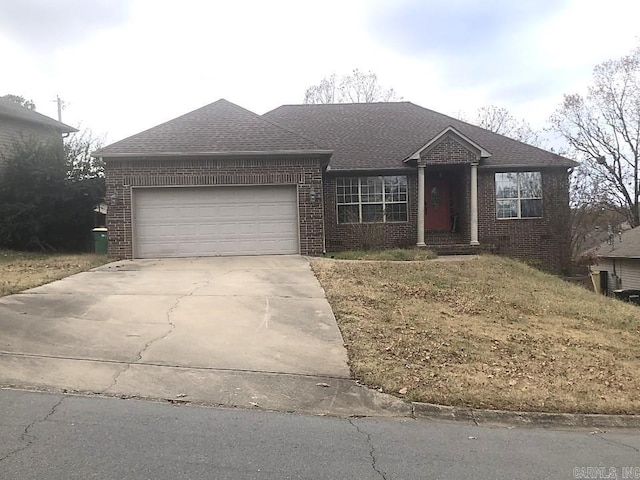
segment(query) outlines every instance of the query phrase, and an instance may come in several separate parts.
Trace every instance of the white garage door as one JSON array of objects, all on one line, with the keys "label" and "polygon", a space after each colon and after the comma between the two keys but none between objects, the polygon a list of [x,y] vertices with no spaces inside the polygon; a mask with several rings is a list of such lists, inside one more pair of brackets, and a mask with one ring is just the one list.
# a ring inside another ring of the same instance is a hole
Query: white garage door
[{"label": "white garage door", "polygon": [[297,194],[295,186],[248,186],[244,187],[144,188],[134,190],[134,255],[139,258],[274,254],[298,254],[298,223]]}]

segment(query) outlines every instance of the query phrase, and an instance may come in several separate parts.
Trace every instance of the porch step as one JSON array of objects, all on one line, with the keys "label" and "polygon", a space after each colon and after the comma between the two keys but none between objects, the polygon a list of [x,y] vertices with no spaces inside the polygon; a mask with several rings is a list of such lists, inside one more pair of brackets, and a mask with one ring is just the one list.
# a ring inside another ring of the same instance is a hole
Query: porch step
[{"label": "porch step", "polygon": [[483,253],[493,253],[496,249],[494,245],[482,245],[474,246],[467,244],[441,244],[439,245],[427,245],[427,248],[432,250],[439,255],[471,255]]}]

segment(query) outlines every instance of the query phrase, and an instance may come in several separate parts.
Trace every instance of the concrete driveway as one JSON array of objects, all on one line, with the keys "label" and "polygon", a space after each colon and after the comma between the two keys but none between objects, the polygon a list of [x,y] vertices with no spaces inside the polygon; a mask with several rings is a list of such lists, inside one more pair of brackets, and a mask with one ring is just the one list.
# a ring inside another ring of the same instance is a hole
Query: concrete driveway
[{"label": "concrete driveway", "polygon": [[350,380],[346,351],[330,307],[306,259],[299,256],[256,256],[124,261],[113,263],[53,283],[0,299],[0,386],[163,399],[174,401],[335,414],[381,414],[379,407],[389,407],[396,413],[406,411],[399,400],[373,393]]}]

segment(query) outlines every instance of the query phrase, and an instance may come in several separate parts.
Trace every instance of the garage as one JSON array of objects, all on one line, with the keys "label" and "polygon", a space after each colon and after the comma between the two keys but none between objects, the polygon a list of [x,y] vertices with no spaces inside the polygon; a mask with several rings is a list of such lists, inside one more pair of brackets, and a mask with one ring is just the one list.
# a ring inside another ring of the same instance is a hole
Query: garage
[{"label": "garage", "polygon": [[179,187],[151,188],[137,188],[133,190],[133,210],[134,256],[138,258],[279,254],[299,254],[298,227],[298,206],[296,186],[257,186]]}]

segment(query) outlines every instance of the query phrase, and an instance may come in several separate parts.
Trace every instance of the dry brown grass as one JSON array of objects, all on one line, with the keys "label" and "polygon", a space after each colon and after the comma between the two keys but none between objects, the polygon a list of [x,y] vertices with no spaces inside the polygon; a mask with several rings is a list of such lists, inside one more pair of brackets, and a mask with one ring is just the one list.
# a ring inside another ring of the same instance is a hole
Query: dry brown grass
[{"label": "dry brown grass", "polygon": [[427,260],[436,258],[438,254],[425,248],[395,248],[393,249],[380,249],[358,250],[353,250],[337,252],[331,252],[326,255],[332,258],[346,260],[373,260],[378,261],[382,260],[391,261],[406,261]]},{"label": "dry brown grass", "polygon": [[25,252],[19,252],[7,250],[0,250],[0,297],[38,286],[103,264],[110,260],[104,255],[84,254],[60,254]]},{"label": "dry brown grass", "polygon": [[461,406],[515,410],[640,414],[640,308],[598,295],[510,259],[492,256],[455,262],[432,261],[416,262],[345,262],[318,259],[312,266],[327,294],[344,337],[354,375],[368,385],[418,401]]}]

